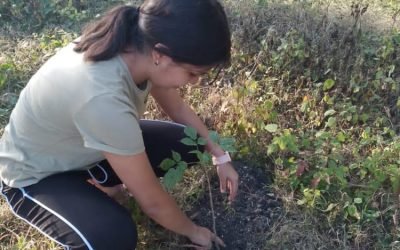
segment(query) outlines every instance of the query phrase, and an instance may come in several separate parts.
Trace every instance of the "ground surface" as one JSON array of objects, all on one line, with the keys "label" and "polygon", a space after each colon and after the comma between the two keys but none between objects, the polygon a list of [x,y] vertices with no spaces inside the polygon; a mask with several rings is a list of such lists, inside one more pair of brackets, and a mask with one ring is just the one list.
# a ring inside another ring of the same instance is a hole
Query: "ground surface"
[{"label": "ground surface", "polygon": [[[228,206],[226,196],[219,192],[219,184],[217,178],[213,178],[211,181],[213,200],[216,219],[216,230],[218,235],[223,239],[227,246],[225,249],[234,250],[249,250],[264,249],[266,234],[274,222],[281,214],[281,208],[279,200],[271,191],[267,186],[271,183],[270,179],[260,168],[252,167],[236,162],[235,166],[240,176],[239,192],[234,203]],[[205,192],[204,197],[200,198],[189,214],[196,223],[212,229],[212,217],[208,192]]]}]

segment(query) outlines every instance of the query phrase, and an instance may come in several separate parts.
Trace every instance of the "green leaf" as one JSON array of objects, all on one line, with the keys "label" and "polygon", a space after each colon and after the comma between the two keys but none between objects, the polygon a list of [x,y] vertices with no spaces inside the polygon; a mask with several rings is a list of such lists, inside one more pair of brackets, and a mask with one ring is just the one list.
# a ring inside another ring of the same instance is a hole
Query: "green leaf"
[{"label": "green leaf", "polygon": [[8,78],[4,75],[0,74],[0,88],[3,87],[3,86],[5,83],[7,79]]},{"label": "green leaf", "polygon": [[375,79],[378,80],[382,79],[384,76],[384,72],[381,70],[380,70],[376,72]]},{"label": "green leaf", "polygon": [[196,154],[197,157],[200,162],[202,159],[202,155],[203,153],[201,151],[197,150],[192,150],[194,151],[190,151],[189,153]]},{"label": "green leaf", "polygon": [[193,150],[191,151],[188,152],[192,154],[196,154],[203,153],[201,151],[197,150]]},{"label": "green leaf", "polygon": [[222,149],[225,151],[232,153],[237,151],[234,145],[225,145],[227,146],[223,146]]},{"label": "green leaf", "polygon": [[305,199],[300,199],[302,200],[298,200],[297,203],[297,204],[301,206],[302,205],[306,204],[307,202],[307,200]]},{"label": "green leaf", "polygon": [[337,112],[335,110],[331,109],[329,110],[324,113],[324,117],[327,117],[335,114]]},{"label": "green leaf", "polygon": [[305,101],[307,102],[303,102],[301,106],[300,111],[304,113],[305,112],[307,112],[310,106],[310,105],[309,101]]},{"label": "green leaf", "polygon": [[354,203],[357,204],[361,204],[362,202],[362,198],[354,198]]},{"label": "green leaf", "polygon": [[279,147],[280,150],[285,150],[287,146],[285,141],[283,137],[278,137],[280,138],[276,138],[276,140],[274,140]]},{"label": "green leaf", "polygon": [[165,186],[167,190],[171,190],[176,184],[175,177],[175,169],[171,169],[164,175],[163,180],[162,182],[164,186]]},{"label": "green leaf", "polygon": [[234,146],[235,142],[234,138],[220,138],[220,142],[219,144],[224,151],[232,152],[232,148],[234,152],[235,151]]},{"label": "green leaf", "polygon": [[392,187],[393,192],[395,193],[400,191],[400,175],[395,174],[394,176],[390,177],[390,179]]},{"label": "green leaf", "polygon": [[186,162],[182,161],[180,161],[177,165],[177,169],[180,171],[184,171],[186,170],[188,165],[187,164]]},{"label": "green leaf", "polygon": [[202,154],[198,155],[199,160],[200,158],[200,163],[204,165],[209,165],[211,162],[211,155],[209,153],[205,152],[206,153],[200,153]]},{"label": "green leaf", "polygon": [[203,163],[203,153],[197,153],[196,155],[200,163]]},{"label": "green leaf", "polygon": [[336,118],[334,117],[330,117],[327,122],[326,127],[332,128],[336,127]]},{"label": "green leaf", "polygon": [[339,142],[345,142],[346,141],[346,137],[344,133],[343,132],[339,132],[336,137]]},{"label": "green leaf", "polygon": [[323,99],[328,105],[333,105],[334,103],[334,98],[331,97],[327,94],[326,93]]},{"label": "green leaf", "polygon": [[181,141],[182,143],[188,146],[197,146],[197,143],[193,140],[189,138],[183,138]]},{"label": "green leaf", "polygon": [[338,205],[334,203],[330,203],[326,209],[321,211],[324,212],[328,212],[332,210],[333,208],[337,206]]},{"label": "green leaf", "polygon": [[212,142],[218,144],[219,138],[219,136],[217,132],[215,131],[209,131],[209,137]]},{"label": "green leaf", "polygon": [[185,126],[184,133],[193,140],[197,139],[197,132],[195,128],[187,126],[186,128]]},{"label": "green leaf", "polygon": [[265,126],[265,130],[271,133],[275,133],[277,131],[278,127],[278,125],[276,124],[269,124]]},{"label": "green leaf", "polygon": [[348,206],[347,210],[349,215],[352,217],[358,219],[356,220],[360,220],[361,217],[356,206],[355,205],[351,205],[349,206]]},{"label": "green leaf", "polygon": [[187,164],[184,162],[180,162],[177,167],[176,169],[172,168],[164,175],[163,179],[163,183],[167,190],[171,190],[172,188],[176,186],[176,184],[180,182],[183,178],[184,173],[187,168]]},{"label": "green leaf", "polygon": [[333,88],[335,84],[335,81],[332,79],[328,79],[324,82],[323,89],[325,91],[329,90]]},{"label": "green leaf", "polygon": [[285,130],[284,133],[285,134],[278,137],[274,137],[273,140],[273,144],[275,144],[279,146],[279,148],[277,149],[284,151],[284,150],[288,150],[292,152],[298,152],[298,148],[296,145],[296,140],[295,136],[291,135],[289,130]]},{"label": "green leaf", "polygon": [[163,183],[167,190],[171,190],[177,184],[179,180],[179,172],[181,172],[177,170],[172,168],[164,175],[163,179]]},{"label": "green leaf", "polygon": [[276,160],[274,161],[276,165],[282,166],[284,162],[281,158],[276,158],[278,159],[274,159]]},{"label": "green leaf", "polygon": [[181,161],[181,155],[178,153],[174,151],[172,151],[172,157],[175,162],[177,162]]},{"label": "green leaf", "polygon": [[160,163],[160,168],[165,171],[167,171],[177,163],[173,160],[169,158],[165,159]]},{"label": "green leaf", "polygon": [[227,137],[223,137],[225,138],[220,138],[220,144],[223,145],[233,145],[235,143],[235,139],[233,138]]},{"label": "green leaf", "polygon": [[277,152],[279,149],[278,145],[274,144],[270,144],[268,147],[267,151],[267,155],[270,155]]},{"label": "green leaf", "polygon": [[206,145],[207,143],[206,139],[202,138],[204,137],[199,137],[197,141],[197,144],[200,145]]}]

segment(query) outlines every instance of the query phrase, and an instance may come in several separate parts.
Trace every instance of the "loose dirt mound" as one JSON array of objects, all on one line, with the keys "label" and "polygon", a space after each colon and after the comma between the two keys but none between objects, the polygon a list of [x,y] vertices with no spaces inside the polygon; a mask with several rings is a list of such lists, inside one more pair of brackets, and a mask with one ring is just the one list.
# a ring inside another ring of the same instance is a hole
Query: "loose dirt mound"
[{"label": "loose dirt mound", "polygon": [[[227,204],[226,196],[219,191],[219,183],[217,177],[211,180],[214,207],[216,218],[216,230],[218,235],[223,239],[227,246],[225,249],[234,250],[248,250],[265,249],[263,248],[267,233],[275,219],[279,217],[281,213],[281,208],[279,199],[271,192],[267,186],[271,183],[267,175],[259,168],[248,166],[242,163],[235,162],[234,165],[240,176],[239,192],[234,203],[230,205]],[[212,217],[208,192],[206,192],[204,197],[200,198],[193,208],[189,215],[200,225],[212,228]]]}]

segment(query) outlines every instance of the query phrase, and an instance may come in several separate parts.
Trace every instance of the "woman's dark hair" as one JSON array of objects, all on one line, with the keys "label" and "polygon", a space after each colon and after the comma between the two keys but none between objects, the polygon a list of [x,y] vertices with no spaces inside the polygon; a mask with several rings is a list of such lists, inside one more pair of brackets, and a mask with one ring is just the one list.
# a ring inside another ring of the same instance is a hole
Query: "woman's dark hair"
[{"label": "woman's dark hair", "polygon": [[[220,3],[216,0],[146,0],[140,7],[124,6],[117,7],[108,12],[99,20],[86,27],[83,32],[81,39],[75,47],[75,51],[84,53],[85,60],[94,61],[100,61],[109,59],[131,48],[143,52],[148,49],[153,49],[172,58],[175,62],[203,66],[217,65],[229,62],[231,45],[230,33],[226,15]],[[154,46],[160,43],[164,46]]]}]

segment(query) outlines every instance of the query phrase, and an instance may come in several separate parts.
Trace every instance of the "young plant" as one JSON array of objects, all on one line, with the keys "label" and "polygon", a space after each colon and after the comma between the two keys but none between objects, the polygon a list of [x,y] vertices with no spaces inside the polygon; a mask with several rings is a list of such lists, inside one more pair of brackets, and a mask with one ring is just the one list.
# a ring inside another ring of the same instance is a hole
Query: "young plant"
[{"label": "young plant", "polygon": [[[217,236],[216,227],[216,219],[214,209],[210,180],[207,174],[206,167],[211,165],[211,157],[210,153],[201,151],[200,147],[204,146],[208,143],[204,138],[199,136],[196,130],[192,127],[186,127],[184,130],[186,137],[181,140],[181,144],[182,143],[188,146],[193,146],[197,149],[188,152],[197,155],[198,161],[194,163],[201,166],[206,177],[209,191],[210,206],[212,218],[213,231]],[[165,159],[161,162],[160,167],[165,171],[167,171],[163,178],[163,183],[167,190],[170,190],[177,185],[183,178],[184,173],[187,168],[188,164],[182,160],[182,158],[180,154],[172,150],[172,159],[170,158]],[[209,131],[209,137],[212,142],[219,144],[224,151],[235,152],[234,143],[235,145],[235,140],[232,138],[223,138],[219,136],[217,132],[213,131]],[[218,245],[216,249],[219,249]]]},{"label": "young plant", "polygon": [[[184,173],[188,166],[187,162],[183,161],[181,156],[178,152],[172,151],[172,158],[167,158],[162,161],[160,165],[162,170],[167,171],[163,178],[163,183],[166,189],[170,190],[177,185],[183,178]],[[196,148],[189,152],[197,156],[198,161],[194,163],[203,167],[210,166],[211,164],[211,154],[200,149],[207,144],[206,138],[200,137],[195,129],[191,127],[186,127],[184,130],[186,137],[181,140],[181,144],[182,143],[188,146],[192,146]],[[234,143],[235,145],[235,140],[232,138],[224,138],[219,136],[217,132],[213,131],[209,131],[209,136],[210,140],[219,145],[225,151],[231,152],[235,152]]]}]

